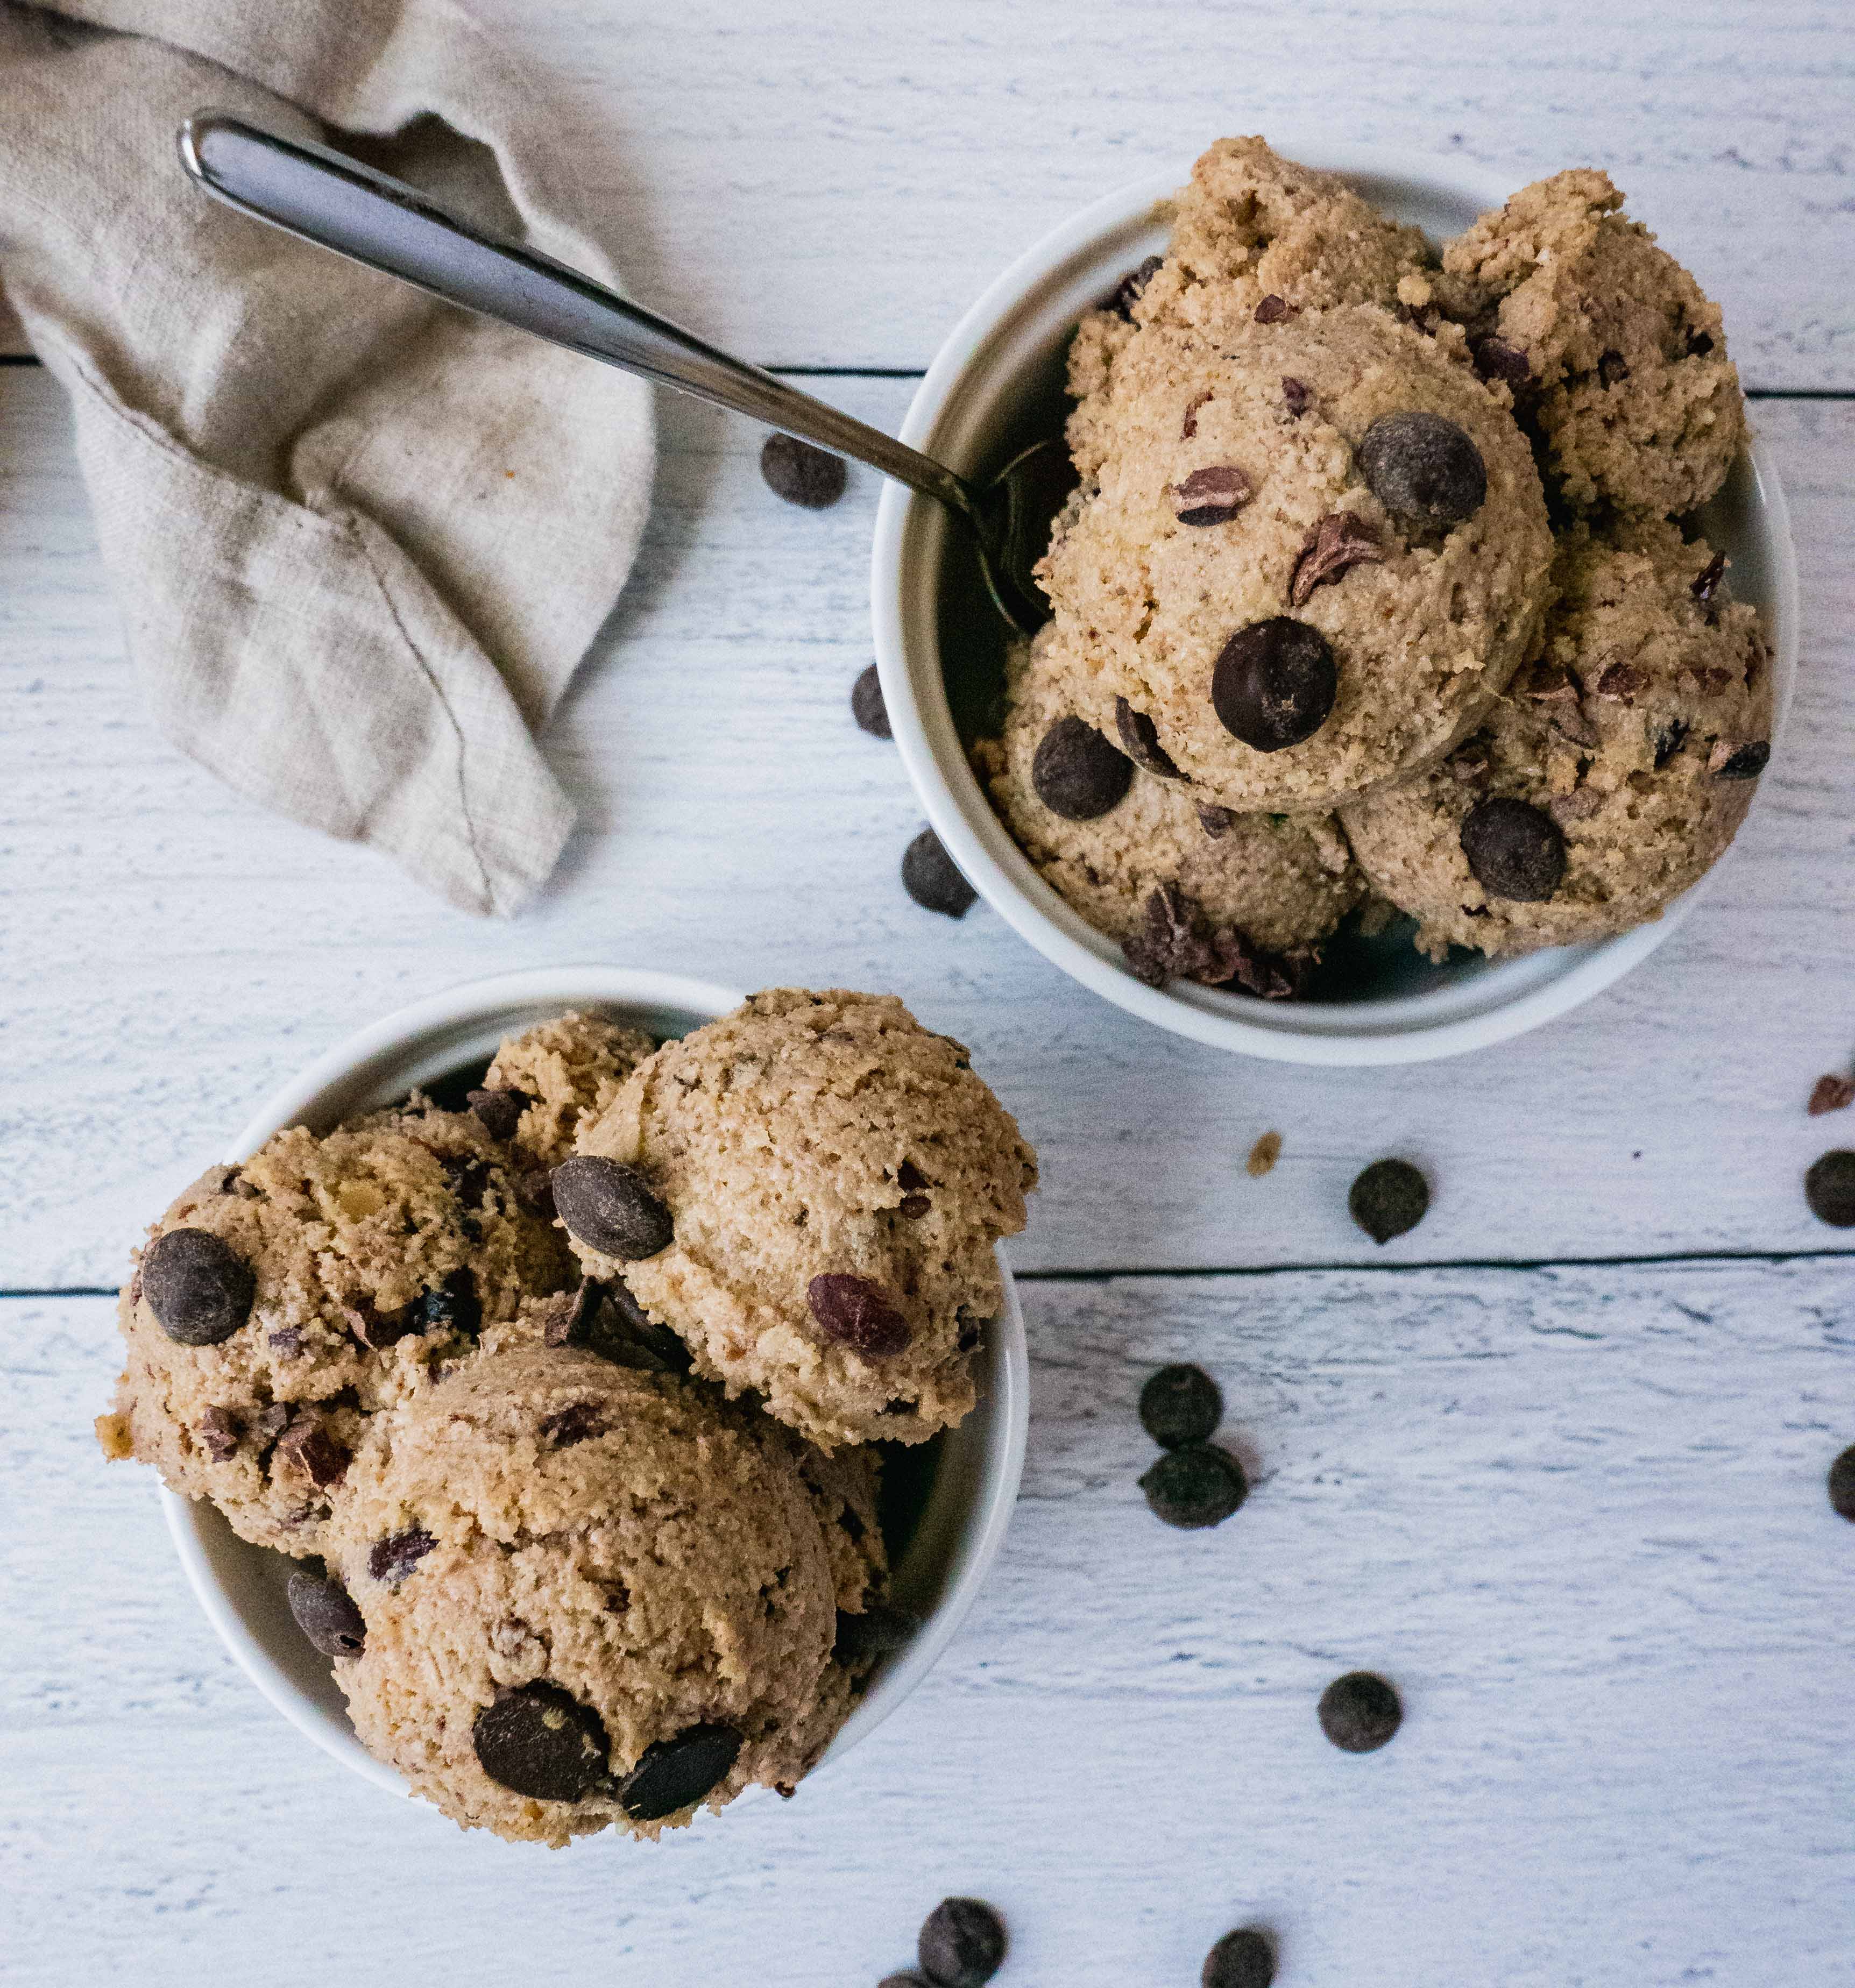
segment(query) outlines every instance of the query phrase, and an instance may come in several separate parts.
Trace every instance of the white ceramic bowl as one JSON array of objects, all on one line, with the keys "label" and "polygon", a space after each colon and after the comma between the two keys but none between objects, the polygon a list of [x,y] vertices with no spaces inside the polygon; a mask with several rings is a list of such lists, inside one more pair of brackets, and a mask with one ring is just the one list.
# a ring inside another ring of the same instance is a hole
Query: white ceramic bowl
[{"label": "white ceramic bowl", "polygon": [[[1004,641],[965,541],[936,505],[892,482],[882,493],[875,536],[872,588],[875,654],[894,736],[929,820],[963,873],[1019,934],[1072,977],[1129,1011],[1192,1039],[1274,1060],[1329,1065],[1393,1063],[1437,1058],[1503,1040],[1559,1016],[1611,984],[1660,945],[1687,915],[1704,884],[1691,890],[1654,921],[1610,940],[1492,963],[1474,958],[1431,968],[1406,945],[1363,953],[1346,999],[1275,1004],[1181,982],[1152,989],[1126,971],[1117,945],[1085,923],[1042,881],[992,812],[963,752],[955,706],[970,725],[997,681]],[[1167,246],[1166,201],[1189,175],[1189,162],[1113,193],[1056,229],[1004,272],[966,313],[942,347],[911,404],[901,438],[970,475],[990,474],[1028,441],[1057,431],[1061,418],[1063,352],[1076,320],[1142,260]],[[1702,519],[1708,539],[1729,554],[1735,595],[1759,607],[1774,655],[1777,738],[1795,678],[1798,583],[1786,508],[1769,454],[1755,440]],[[1441,240],[1512,190],[1466,164],[1339,147],[1302,147],[1295,154],[1308,164],[1341,172],[1376,205]]]},{"label": "white ceramic bowl", "polygon": [[[741,996],[696,980],[603,965],[540,969],[468,983],[391,1015],[341,1043],[273,1095],[241,1133],[225,1158],[233,1163],[251,1155],[277,1130],[300,1123],[318,1130],[488,1060],[503,1036],[571,1008],[604,1013],[662,1037],[677,1036],[740,1005]],[[874,1730],[921,1681],[966,1616],[1003,1541],[1021,1476],[1028,1421],[1027,1357],[1023,1317],[1001,1249],[1005,1307],[980,1357],[978,1406],[960,1428],[942,1436],[923,1506],[894,1567],[894,1600],[922,1619],[911,1641],[882,1662],[858,1707],[831,1743],[817,1773]],[[241,1540],[213,1506],[162,1490],[166,1518],[177,1551],[199,1603],[233,1657],[272,1704],[318,1746],[381,1788],[402,1796],[410,1792],[400,1775],[367,1752],[354,1733],[328,1659],[313,1650],[296,1626],[285,1596],[289,1574],[299,1563]]]}]

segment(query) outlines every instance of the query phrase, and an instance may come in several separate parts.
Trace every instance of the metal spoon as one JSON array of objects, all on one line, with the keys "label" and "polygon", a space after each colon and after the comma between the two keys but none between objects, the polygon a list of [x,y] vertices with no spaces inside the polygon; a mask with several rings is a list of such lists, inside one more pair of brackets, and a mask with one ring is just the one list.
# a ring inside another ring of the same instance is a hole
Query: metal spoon
[{"label": "metal spoon", "polygon": [[1041,441],[1018,455],[983,486],[631,303],[562,264],[515,242],[490,235],[438,206],[415,188],[319,145],[285,139],[223,113],[205,111],[188,119],[178,134],[181,161],[197,184],[229,206],[463,307],[762,421],[829,450],[853,457],[941,503],[973,532],[991,596],[1008,622],[1027,636],[1049,617],[1049,607],[1031,570],[1047,546],[1051,520],[1075,477],[1061,441]]}]

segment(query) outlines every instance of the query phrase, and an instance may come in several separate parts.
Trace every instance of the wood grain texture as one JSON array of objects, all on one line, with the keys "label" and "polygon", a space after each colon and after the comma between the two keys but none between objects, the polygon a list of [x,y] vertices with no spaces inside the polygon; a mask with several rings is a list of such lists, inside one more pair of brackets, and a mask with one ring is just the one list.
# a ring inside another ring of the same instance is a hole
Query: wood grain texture
[{"label": "wood grain texture", "polygon": [[[1046,1184],[1017,1259],[1029,1268],[1198,1267],[1376,1259],[1344,1212],[1346,1186],[1365,1161],[1398,1151],[1425,1165],[1437,1188],[1430,1218],[1385,1253],[1396,1260],[1576,1258],[1819,1248],[1837,1241],[1803,1207],[1801,1171],[1824,1146],[1855,1140],[1855,1123],[1803,1116],[1811,1082],[1855,1050],[1853,812],[1855,571],[1844,516],[1855,461],[1855,405],[1767,401],[1755,410],[1791,491],[1806,580],[1804,658],[1792,723],[1740,844],[1687,927],[1616,990],[1522,1041],[1428,1069],[1335,1073],[1259,1063],[1180,1041],[1112,1010],[1043,962],[982,904],[957,925],[916,908],[899,891],[896,864],[920,817],[893,750],[854,729],[846,691],[868,658],[866,558],[875,478],[858,473],[837,511],[804,514],[773,501],[757,475],[757,433],[679,400],[663,404],[664,471],[639,568],[546,745],[581,809],[582,828],[540,907],[509,925],[476,922],[435,902],[384,861],[257,813],[157,738],[124,661],[51,381],[35,370],[0,370],[0,1017],[8,1084],[0,1103],[0,1289],[114,1286],[139,1230],[278,1084],[345,1034],[398,1005],[470,976],[531,963],[600,958],[680,970],[746,986],[789,982],[892,989],[963,1040],[1044,1155]],[[910,382],[834,380],[828,391],[872,421],[899,421]],[[1249,1146],[1268,1128],[1285,1134],[1281,1163],[1261,1182],[1243,1174]]]},{"label": "wood grain texture", "polygon": [[[308,1748],[233,1668],[185,1591],[144,1472],[100,1462],[87,1431],[117,1364],[107,1300],[0,1303],[0,1488],[15,1524],[0,1572],[0,1823],[9,1988],[121,1977],[152,1987],[250,1977],[287,1988],[538,1980],[869,1983],[905,1960],[920,1914],[950,1890],[992,1897],[1010,1918],[1014,1950],[999,1988],[1038,1982],[1180,1988],[1216,1935],[1251,1917],[1275,1925],[1295,1987],[1652,1988],[1704,1980],[1823,1988],[1850,1980],[1855,1895],[1845,1628],[1855,1593],[1855,1533],[1828,1507],[1823,1472],[1854,1430],[1847,1266],[1833,1259],[1591,1270],[1356,1271],[1026,1284],[1034,1398],[1026,1489],[1000,1564],[971,1620],[929,1681],[877,1735],[793,1802],[741,1809],[651,1848],[596,1840],[557,1855],[459,1834],[429,1810],[397,1807]],[[1132,1412],[1146,1372],[1181,1356],[1203,1362],[1225,1391],[1224,1439],[1252,1472],[1249,1503],[1214,1533],[1168,1533],[1147,1514],[1134,1481],[1153,1456]],[[1381,1670],[1403,1694],[1406,1725],[1380,1754],[1343,1756],[1320,1738],[1313,1708],[1329,1679],[1356,1666]]]}]

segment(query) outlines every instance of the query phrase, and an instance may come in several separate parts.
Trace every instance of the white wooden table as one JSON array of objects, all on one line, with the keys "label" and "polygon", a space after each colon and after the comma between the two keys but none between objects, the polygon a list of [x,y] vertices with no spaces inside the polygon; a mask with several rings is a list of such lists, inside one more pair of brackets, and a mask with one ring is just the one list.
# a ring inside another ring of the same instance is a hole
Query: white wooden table
[{"label": "white wooden table", "polygon": [[[1855,1050],[1855,19],[1803,0],[1205,5],[1203,0],[955,0],[881,8],[858,0],[499,1],[482,8],[623,136],[624,176],[587,193],[639,294],[883,425],[896,423],[938,339],[985,276],[1072,207],[1227,130],[1326,133],[1478,157],[1517,184],[1568,163],[1602,163],[1716,296],[1795,507],[1806,611],[1800,695],[1755,818],[1704,908],[1624,986],[1522,1042],[1427,1070],[1327,1073],[1229,1059],[1149,1031],[1068,983],[980,906],[957,926],[913,908],[895,874],[919,816],[892,752],[851,725],[845,693],[868,655],[865,563],[875,479],[821,516],[781,507],[759,483],[756,433],[685,402],[662,406],[663,473],[645,556],[547,743],[584,824],[539,908],[506,926],[455,915],[379,860],[250,810],[155,737],[124,661],[54,387],[29,364],[0,370],[0,1975],[10,1984],[606,1982],[869,1983],[905,1959],[921,1913],[950,1890],[996,1900],[1015,1942],[1001,1984],[1185,1985],[1227,1925],[1268,1920],[1295,1988],[1580,1988],[1855,1982],[1855,1532],[1828,1508],[1823,1472],[1855,1428],[1855,1263],[1803,1205],[1802,1168],[1855,1123],[1803,1115],[1811,1080]],[[989,1591],[931,1680],[885,1729],[797,1799],[709,1821],[652,1850],[597,1840],[557,1855],[462,1836],[432,1814],[394,1807],[306,1747],[235,1671],[182,1587],[145,1473],[103,1468],[88,1432],[116,1368],[111,1295],[139,1227],[276,1082],[347,1031],[407,999],[498,968],[591,957],[662,965],[724,980],[892,988],[963,1040],[1043,1152],[1046,1187],[1018,1250],[1033,1343],[1034,1416],[1024,1504]],[[1185,1356],[1217,1375],[1256,1489],[1238,1517],[1207,1536],[1164,1532],[1134,1484],[1151,1454],[1132,1408],[1145,1371]],[[1360,1165],[1392,1151],[1421,1161],[1437,1190],[1425,1224],[1381,1252],[1350,1226],[1344,1192]],[[1357,1665],[1397,1680],[1408,1717],[1382,1754],[1341,1756],[1314,1723],[1322,1685]],[[1284,1156],[1260,1182],[1242,1160],[1272,1127]]]}]

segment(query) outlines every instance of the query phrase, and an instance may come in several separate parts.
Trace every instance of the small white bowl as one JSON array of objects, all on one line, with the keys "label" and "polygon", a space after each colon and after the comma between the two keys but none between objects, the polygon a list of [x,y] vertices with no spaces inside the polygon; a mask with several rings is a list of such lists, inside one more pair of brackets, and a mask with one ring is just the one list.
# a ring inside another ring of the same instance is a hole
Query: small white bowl
[{"label": "small white bowl", "polygon": [[[997,680],[1004,638],[963,538],[937,505],[891,482],[880,497],[871,583],[875,655],[895,739],[931,824],[967,879],[1019,934],[1071,977],[1132,1013],[1193,1040],[1272,1060],[1332,1066],[1396,1063],[1439,1058],[1504,1040],[1556,1017],[1610,985],[1664,942],[1692,908],[1704,884],[1689,891],[1655,921],[1610,940],[1493,962],[1476,960],[1434,969],[1404,948],[1348,1000],[1272,1003],[1183,982],[1152,989],[1127,972],[1117,945],[1084,921],[1039,876],[992,811],[963,752],[950,694],[971,709]],[[1189,162],[1112,193],[1051,232],[1003,274],[966,313],[940,350],[911,404],[901,438],[970,475],[990,473],[1031,440],[1057,431],[1063,415],[1062,357],[1075,323],[1147,255],[1164,252],[1170,233],[1166,203],[1189,176]],[[1735,596],[1759,607],[1774,657],[1775,742],[1794,682],[1798,641],[1797,576],[1787,510],[1769,452],[1755,440],[1701,520],[1710,542],[1729,553]],[[1305,164],[1340,172],[1379,208],[1441,240],[1512,190],[1461,162],[1325,145],[1296,148]]]},{"label": "small white bowl", "polygon": [[[592,965],[540,969],[470,982],[395,1013],[346,1040],[273,1094],[234,1141],[226,1161],[246,1159],[280,1128],[300,1124],[319,1130],[489,1059],[503,1036],[571,1009],[603,1013],[663,1038],[681,1034],[739,1006],[743,996],[710,984],[655,972]],[[1001,1545],[1019,1487],[1028,1427],[1028,1371],[1024,1318],[1001,1247],[1004,1307],[979,1357],[979,1405],[958,1428],[943,1435],[930,1489],[893,1573],[893,1599],[922,1623],[906,1645],[885,1659],[814,1773],[834,1763],[878,1726],[920,1682],[966,1615]],[[269,1702],[315,1744],[381,1789],[409,1794],[405,1780],[364,1748],[353,1731],[328,1658],[313,1649],[296,1627],[286,1601],[287,1577],[300,1563],[241,1540],[213,1506],[162,1489],[166,1519],[177,1552],[200,1604],[232,1656]]]}]

